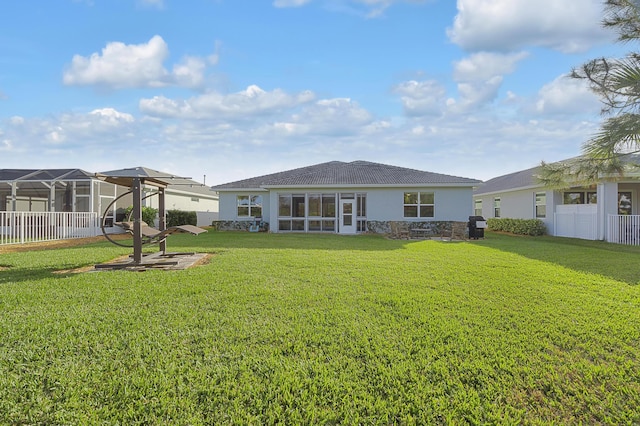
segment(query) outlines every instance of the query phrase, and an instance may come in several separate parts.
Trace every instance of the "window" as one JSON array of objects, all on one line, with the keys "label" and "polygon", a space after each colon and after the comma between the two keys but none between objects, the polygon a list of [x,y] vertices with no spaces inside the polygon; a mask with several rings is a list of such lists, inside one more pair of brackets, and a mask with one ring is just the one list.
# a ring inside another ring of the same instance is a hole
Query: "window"
[{"label": "window", "polygon": [[322,218],[336,218],[336,198],[335,194],[322,194]]},{"label": "window", "polygon": [[563,204],[597,204],[597,192],[593,191],[571,191],[563,193]]},{"label": "window", "polygon": [[563,195],[563,204],[567,205],[568,204],[585,204],[585,196],[584,192],[565,192]]},{"label": "window", "polygon": [[494,209],[494,217],[497,218],[501,217],[501,198],[499,197],[497,197],[495,198],[494,199],[493,205]]},{"label": "window", "polygon": [[546,218],[546,193],[544,192],[539,192],[535,194],[535,217],[538,218]]},{"label": "window", "polygon": [[[337,228],[336,222],[337,218],[337,206],[338,194],[334,193],[318,193],[288,194],[279,194],[278,201],[278,215],[277,222],[279,231],[324,232],[336,232]],[[348,194],[339,194],[343,198],[348,198],[353,199],[357,198],[358,208],[364,212],[365,204],[364,194],[358,194],[350,193]]]},{"label": "window", "polygon": [[278,229],[281,231],[305,231],[306,203],[306,194],[279,194],[278,219]]},{"label": "window", "polygon": [[478,200],[474,200],[474,215],[477,216],[482,216],[482,200],[480,199]]},{"label": "window", "polygon": [[628,191],[623,192],[618,192],[618,215],[632,215],[632,193]]},{"label": "window", "polygon": [[292,208],[292,212],[291,216],[294,217],[305,218],[305,194],[293,194],[291,199],[293,200],[291,204]]},{"label": "window", "polygon": [[237,216],[242,218],[243,217],[249,218],[250,217],[262,217],[262,195],[237,195]]},{"label": "window", "polygon": [[357,232],[367,232],[366,215],[366,194],[362,193],[356,194],[357,210],[356,215],[357,213]]},{"label": "window", "polygon": [[416,217],[425,218],[434,218],[434,193],[430,192],[404,192],[404,217],[409,218]]},{"label": "window", "polygon": [[335,206],[336,194],[328,194],[312,193],[307,195],[308,205],[308,232],[335,232],[335,219],[336,211]]},{"label": "window", "polygon": [[282,217],[291,217],[291,196],[292,195],[289,194],[285,195],[280,195],[279,198],[279,216]]}]

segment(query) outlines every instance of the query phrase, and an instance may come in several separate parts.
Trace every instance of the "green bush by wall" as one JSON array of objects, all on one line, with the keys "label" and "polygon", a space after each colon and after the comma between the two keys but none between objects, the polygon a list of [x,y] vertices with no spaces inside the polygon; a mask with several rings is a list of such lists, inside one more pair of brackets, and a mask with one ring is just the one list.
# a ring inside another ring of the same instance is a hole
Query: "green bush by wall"
[{"label": "green bush by wall", "polygon": [[187,224],[197,226],[197,213],[194,211],[168,210],[166,214],[167,227],[185,225]]},{"label": "green bush by wall", "polygon": [[[154,226],[155,220],[157,217],[158,209],[143,206],[141,209],[142,211],[142,220],[150,226]],[[125,211],[126,220],[130,220],[130,216],[133,206],[129,206]]]},{"label": "green bush by wall", "polygon": [[508,232],[513,234],[534,236],[538,236],[546,234],[546,227],[543,221],[539,219],[522,219],[500,218],[489,218],[487,221],[488,228],[493,231],[497,231]]}]

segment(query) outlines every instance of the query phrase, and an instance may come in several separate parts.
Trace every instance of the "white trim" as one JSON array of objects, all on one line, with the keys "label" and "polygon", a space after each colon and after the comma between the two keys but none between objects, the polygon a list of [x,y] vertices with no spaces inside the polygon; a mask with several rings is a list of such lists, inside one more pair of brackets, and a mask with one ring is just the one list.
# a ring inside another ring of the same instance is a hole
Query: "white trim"
[{"label": "white trim", "polygon": [[[357,205],[356,198],[351,199],[339,199],[339,211],[338,213],[339,227],[338,233],[341,234],[351,235],[357,233]],[[351,219],[352,217],[351,225],[348,226],[344,225],[344,204],[351,204],[352,206]]]}]

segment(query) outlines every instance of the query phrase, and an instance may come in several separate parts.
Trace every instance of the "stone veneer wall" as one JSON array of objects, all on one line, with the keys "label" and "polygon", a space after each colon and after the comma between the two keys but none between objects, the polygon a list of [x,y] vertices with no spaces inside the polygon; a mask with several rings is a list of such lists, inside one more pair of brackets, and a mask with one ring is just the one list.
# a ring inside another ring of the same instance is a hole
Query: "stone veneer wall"
[{"label": "stone veneer wall", "polygon": [[[454,222],[452,221],[395,221],[400,224],[408,224],[410,229],[426,229],[419,235],[426,237],[437,237],[445,235],[450,236]],[[253,222],[251,221],[212,221],[212,228],[222,231],[248,231]],[[390,234],[391,230],[390,221],[367,221],[367,232],[379,234]],[[269,223],[263,223],[263,229],[269,231]]]},{"label": "stone veneer wall", "polygon": [[[420,236],[429,237],[437,237],[445,235],[450,235],[453,227],[454,221],[394,221],[395,223],[408,225],[409,229],[424,229],[425,231],[420,233]],[[391,234],[391,221],[367,221],[367,226],[368,232],[382,234]]]},{"label": "stone veneer wall", "polygon": [[[223,221],[219,220],[212,222],[212,226],[215,230],[224,231],[249,231],[249,226],[253,225],[253,221]],[[262,223],[261,231],[269,231],[269,223],[263,221]]]}]

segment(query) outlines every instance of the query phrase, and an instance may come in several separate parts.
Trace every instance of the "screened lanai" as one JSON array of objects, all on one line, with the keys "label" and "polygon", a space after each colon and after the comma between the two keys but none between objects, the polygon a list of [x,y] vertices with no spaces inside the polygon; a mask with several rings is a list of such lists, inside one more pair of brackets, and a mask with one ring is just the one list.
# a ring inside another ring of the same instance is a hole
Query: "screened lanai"
[{"label": "screened lanai", "polygon": [[[102,215],[101,207],[106,206],[115,198],[117,189],[116,185],[97,179],[94,174],[78,169],[0,169],[0,211],[45,212],[94,212]],[[114,217],[115,212],[108,212],[107,216]]]}]

